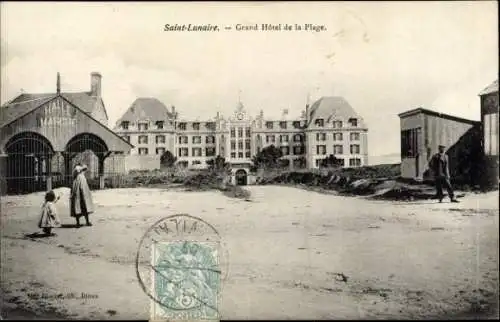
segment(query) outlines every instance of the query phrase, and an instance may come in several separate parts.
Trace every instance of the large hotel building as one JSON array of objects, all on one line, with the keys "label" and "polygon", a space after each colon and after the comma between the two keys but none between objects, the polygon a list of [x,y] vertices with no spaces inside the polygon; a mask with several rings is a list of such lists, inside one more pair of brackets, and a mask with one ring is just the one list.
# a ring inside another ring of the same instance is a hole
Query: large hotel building
[{"label": "large hotel building", "polygon": [[114,131],[134,146],[127,158],[127,170],[160,168],[160,156],[167,150],[177,157],[177,164],[189,168],[203,168],[207,166],[206,162],[220,154],[235,169],[244,169],[248,171],[253,156],[261,149],[273,144],[283,152],[283,164],[292,168],[318,168],[321,160],[331,154],[338,158],[345,167],[356,167],[368,164],[367,136],[368,130],[363,120],[343,97],[322,97],[311,105],[307,105],[300,118],[290,118],[286,109],[280,119],[266,119],[263,110],[255,118],[248,115],[241,101],[236,107],[232,115],[226,118],[217,113],[214,118],[207,120],[184,120],[180,118],[174,107],[168,108],[156,98],[138,98],[117,122]]}]

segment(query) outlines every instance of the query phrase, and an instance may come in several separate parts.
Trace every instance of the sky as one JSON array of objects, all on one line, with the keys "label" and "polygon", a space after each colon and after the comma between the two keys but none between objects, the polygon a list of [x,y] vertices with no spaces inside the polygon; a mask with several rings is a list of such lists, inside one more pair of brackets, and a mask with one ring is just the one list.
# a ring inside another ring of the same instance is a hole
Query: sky
[{"label": "sky", "polygon": [[[323,96],[343,96],[364,119],[369,128],[369,156],[376,158],[400,154],[399,113],[420,107],[479,121],[479,91],[498,78],[498,11],[496,2],[483,1],[473,2],[453,2],[257,2],[167,3],[129,2],[123,3],[1,2],[1,97],[2,104],[22,93],[55,92],[57,71],[61,74],[62,91],[90,91],[90,73],[96,71],[102,73],[102,94],[107,110],[111,128],[137,97],[156,97],[168,106],[174,105],[182,118],[201,120],[214,117],[217,111],[225,115],[232,114],[240,98],[249,114],[256,115],[263,109],[266,118],[279,118],[283,109],[288,109],[290,116],[299,116],[309,98],[313,102]],[[326,31],[234,31],[235,24],[252,25],[256,24],[325,25]],[[190,24],[218,24],[222,30],[218,32],[190,32],[162,31],[165,24]],[[231,31],[224,30],[223,26],[234,26]]]}]

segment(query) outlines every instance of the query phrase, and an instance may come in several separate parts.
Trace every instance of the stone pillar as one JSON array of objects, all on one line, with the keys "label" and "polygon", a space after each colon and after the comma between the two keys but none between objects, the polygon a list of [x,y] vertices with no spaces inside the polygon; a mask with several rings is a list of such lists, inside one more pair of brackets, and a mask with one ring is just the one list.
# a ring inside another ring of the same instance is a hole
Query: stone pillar
[{"label": "stone pillar", "polygon": [[53,190],[52,189],[52,155],[51,154],[47,156],[47,176],[46,185],[47,191]]},{"label": "stone pillar", "polygon": [[99,187],[100,190],[104,189],[105,185],[104,174],[104,164],[105,156],[99,156],[98,158],[99,162],[98,167]]},{"label": "stone pillar", "polygon": [[69,152],[64,152],[62,153],[64,160],[64,180],[65,184],[71,187],[72,176],[71,161],[71,153]]}]

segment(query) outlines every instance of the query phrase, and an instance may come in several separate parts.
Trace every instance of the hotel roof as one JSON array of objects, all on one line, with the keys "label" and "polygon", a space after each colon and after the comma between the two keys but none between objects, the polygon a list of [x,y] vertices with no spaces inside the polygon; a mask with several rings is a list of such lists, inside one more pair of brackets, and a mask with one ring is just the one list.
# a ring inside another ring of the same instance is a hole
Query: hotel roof
[{"label": "hotel roof", "polygon": [[145,97],[141,98],[137,98],[123,115],[116,123],[118,126],[121,122],[126,121],[132,122],[141,119],[149,119],[155,121],[167,120],[173,117],[173,115],[162,102],[155,98],[148,98]]}]

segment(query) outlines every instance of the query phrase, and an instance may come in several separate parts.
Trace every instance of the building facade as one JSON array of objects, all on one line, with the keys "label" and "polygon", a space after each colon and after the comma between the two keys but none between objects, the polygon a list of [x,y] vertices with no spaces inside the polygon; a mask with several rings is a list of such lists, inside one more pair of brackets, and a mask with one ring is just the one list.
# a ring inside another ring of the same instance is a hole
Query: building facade
[{"label": "building facade", "polygon": [[249,174],[252,158],[260,150],[273,144],[283,152],[282,163],[290,168],[319,168],[321,160],[332,154],[339,158],[345,167],[354,167],[366,165],[368,161],[367,128],[363,120],[342,97],[323,97],[311,106],[307,105],[300,118],[290,118],[286,109],[279,120],[266,119],[262,110],[257,117],[250,117],[241,101],[230,116],[226,118],[217,113],[214,118],[207,120],[186,120],[181,118],[172,106],[170,110],[161,103],[154,110],[138,106],[137,100],[116,124],[114,131],[136,147],[131,152],[130,160],[140,159],[153,161],[131,162],[127,169],[151,169],[160,168],[160,158],[162,153],[168,150],[177,158],[177,165],[189,168],[207,168],[207,161],[219,155],[231,164],[232,171]]},{"label": "building facade", "polygon": [[479,122],[456,117],[421,108],[417,108],[400,114],[401,142],[401,174],[402,178],[422,180],[431,178],[428,169],[428,162],[433,155],[438,152],[438,145],[445,145],[449,156],[450,164],[450,173],[455,178],[471,167],[478,156],[480,148],[479,131]]},{"label": "building facade", "polygon": [[55,93],[30,94],[23,93],[1,107],[0,112],[0,188],[2,193],[21,193],[48,189],[60,185],[70,185],[72,178],[72,169],[77,162],[84,162],[90,170],[86,172],[87,178],[96,183],[100,188],[104,188],[104,180],[106,176],[124,173],[124,157],[132,146],[106,126],[107,116],[101,96],[101,74],[91,73],[91,92],[61,93],[59,73],[57,77],[57,89]]}]

